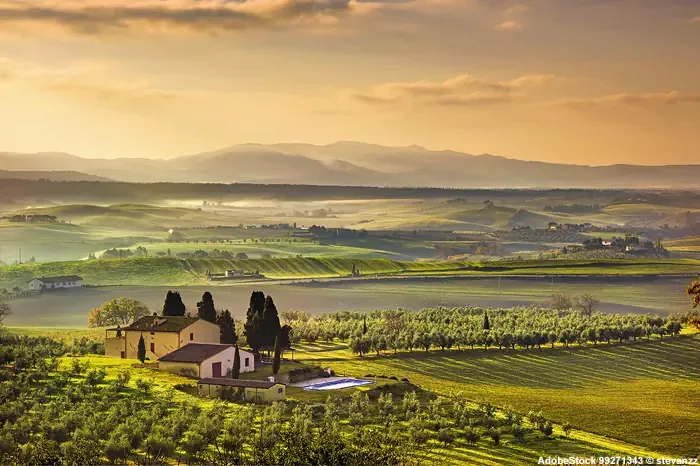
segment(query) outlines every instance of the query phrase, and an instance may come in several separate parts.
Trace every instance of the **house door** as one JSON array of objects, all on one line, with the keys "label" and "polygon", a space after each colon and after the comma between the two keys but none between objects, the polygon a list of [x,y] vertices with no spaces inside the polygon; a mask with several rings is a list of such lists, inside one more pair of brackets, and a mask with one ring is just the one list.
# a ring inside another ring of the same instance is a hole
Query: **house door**
[{"label": "house door", "polygon": [[121,351],[121,358],[124,359],[126,358],[125,353],[125,351]]},{"label": "house door", "polygon": [[217,363],[212,363],[212,377],[221,377],[221,368],[222,370],[221,362],[215,362]]}]

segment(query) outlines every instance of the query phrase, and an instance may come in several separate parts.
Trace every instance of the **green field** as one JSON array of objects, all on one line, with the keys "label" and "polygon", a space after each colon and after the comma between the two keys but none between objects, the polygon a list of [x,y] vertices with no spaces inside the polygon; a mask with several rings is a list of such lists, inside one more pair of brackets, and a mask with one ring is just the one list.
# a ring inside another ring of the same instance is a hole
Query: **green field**
[{"label": "green field", "polygon": [[686,259],[671,260],[653,259],[517,261],[473,263],[460,261],[430,262],[412,262],[381,259],[359,259],[315,257],[232,260],[203,258],[181,260],[165,257],[161,258],[131,258],[123,260],[105,260],[34,263],[6,266],[0,266],[0,288],[10,288],[23,285],[32,278],[44,276],[79,275],[83,277],[86,285],[119,285],[180,286],[206,283],[206,272],[223,272],[230,269],[257,270],[268,278],[283,279],[335,278],[349,276],[354,263],[364,276],[395,276],[406,275],[451,276],[471,275],[476,276],[545,276],[568,275],[582,276],[647,275],[692,275],[700,272],[700,260]]},{"label": "green field", "polygon": [[578,429],[635,444],[652,450],[680,456],[694,456],[700,453],[700,338],[696,335],[657,341],[579,348],[547,350],[485,351],[440,351],[405,353],[360,358],[351,354],[343,344],[319,344],[305,347],[296,354],[300,359],[331,367],[338,372],[359,377],[369,374],[406,377],[412,382],[440,394],[465,397],[471,400],[489,401],[499,406],[511,405],[519,411],[542,410],[547,416],[560,422],[569,421]]},{"label": "green field", "polygon": [[[600,456],[694,456],[699,454],[698,433],[700,429],[700,361],[696,358],[700,347],[700,338],[696,334],[659,340],[581,348],[504,351],[438,351],[391,354],[361,358],[351,355],[341,342],[300,345],[295,355],[296,363],[283,363],[281,372],[306,364],[333,368],[338,374],[363,377],[368,375],[406,377],[420,388],[449,399],[464,398],[477,402],[488,401],[502,408],[508,406],[523,414],[533,410],[542,410],[548,418],[558,422],[552,438],[547,439],[537,433],[529,434],[525,443],[506,441],[497,447],[484,437],[473,447],[459,441],[452,447],[446,449],[431,441],[422,453],[429,463],[499,465],[536,464],[539,457]],[[109,381],[125,369],[132,373],[132,386],[137,378],[152,380],[156,394],[178,402],[195,403],[205,408],[212,406],[211,400],[197,398],[190,392],[173,390],[175,383],[193,384],[191,379],[141,366],[133,361],[99,356],[79,358],[107,371]],[[371,391],[381,387],[401,395],[403,383],[377,377],[375,386],[329,392],[309,392],[290,386],[288,390],[289,401],[319,404],[330,394],[347,401],[354,390]],[[36,336],[44,334],[56,337],[59,330],[26,329],[21,332]],[[264,379],[270,372],[269,367],[252,373],[241,374],[243,378]],[[564,437],[560,422],[569,421],[575,426],[569,438]],[[84,330],[66,330],[62,336],[84,336]],[[72,358],[63,358],[63,366],[69,365]],[[424,403],[427,395],[420,395]]]}]

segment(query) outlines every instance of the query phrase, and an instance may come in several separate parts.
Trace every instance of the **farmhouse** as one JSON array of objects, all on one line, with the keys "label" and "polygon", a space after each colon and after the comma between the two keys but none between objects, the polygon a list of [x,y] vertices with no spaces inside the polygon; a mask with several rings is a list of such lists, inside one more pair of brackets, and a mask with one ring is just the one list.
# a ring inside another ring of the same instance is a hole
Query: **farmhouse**
[{"label": "farmhouse", "polygon": [[[190,343],[164,356],[159,359],[159,369],[166,371],[183,375],[209,379],[226,376],[232,371],[235,354],[235,349],[234,345]],[[239,349],[239,355],[241,360],[240,373],[254,371],[254,354]]]},{"label": "farmhouse", "polygon": [[74,274],[73,276],[66,276],[48,277],[34,278],[28,282],[29,291],[39,291],[43,289],[53,289],[76,288],[83,286],[83,278]]},{"label": "farmhouse", "polygon": [[136,360],[139,340],[142,334],[146,345],[146,357],[151,360],[156,360],[190,343],[220,343],[220,327],[213,323],[193,317],[175,316],[144,316],[125,328],[112,328],[106,330],[105,347],[105,355]]},{"label": "farmhouse", "polygon": [[222,390],[229,388],[237,393],[241,393],[246,401],[253,402],[267,402],[282,401],[286,399],[286,386],[281,383],[268,381],[246,380],[241,380],[225,378],[208,378],[198,381],[198,392],[200,396],[211,397],[218,397]]}]

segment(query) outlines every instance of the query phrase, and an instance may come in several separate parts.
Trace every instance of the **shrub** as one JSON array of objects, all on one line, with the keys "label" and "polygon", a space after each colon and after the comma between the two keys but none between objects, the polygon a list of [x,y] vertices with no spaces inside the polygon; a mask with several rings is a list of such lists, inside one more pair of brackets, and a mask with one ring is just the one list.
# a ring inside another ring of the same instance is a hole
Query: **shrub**
[{"label": "shrub", "polygon": [[496,446],[500,445],[501,433],[500,429],[490,428],[488,432],[489,437],[491,438]]},{"label": "shrub", "polygon": [[465,430],[464,435],[466,442],[471,445],[476,444],[479,439],[481,435],[477,430],[472,428],[473,427],[467,427]]},{"label": "shrub", "polygon": [[553,431],[553,427],[550,421],[547,421],[544,426],[542,430],[542,431],[547,438],[548,438],[552,435]]},{"label": "shrub", "polygon": [[148,395],[153,386],[153,382],[141,378],[136,380],[136,386],[138,390],[142,391],[144,395]]},{"label": "shrub", "polygon": [[91,385],[95,386],[103,382],[108,372],[103,368],[97,369],[92,369],[86,373],[86,382]]},{"label": "shrub", "polygon": [[518,442],[523,443],[525,440],[525,436],[526,432],[524,428],[520,425],[516,424],[512,424],[512,432],[513,436]]},{"label": "shrub", "polygon": [[454,436],[450,430],[451,429],[443,428],[438,431],[437,438],[437,440],[443,443],[444,447],[446,448],[454,442]]},{"label": "shrub", "polygon": [[117,376],[116,382],[119,387],[123,387],[127,386],[131,378],[131,376],[130,372],[126,371],[121,371]]},{"label": "shrub", "polygon": [[570,423],[569,422],[565,422],[562,427],[564,433],[566,437],[569,437],[570,433],[571,433],[572,427]]}]

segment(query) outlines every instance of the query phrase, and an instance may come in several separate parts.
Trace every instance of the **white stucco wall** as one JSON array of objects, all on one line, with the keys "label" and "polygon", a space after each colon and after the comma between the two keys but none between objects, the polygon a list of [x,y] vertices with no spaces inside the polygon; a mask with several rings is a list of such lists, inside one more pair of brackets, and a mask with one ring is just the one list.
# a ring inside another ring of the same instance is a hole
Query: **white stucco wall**
[{"label": "white stucco wall", "polygon": [[225,378],[230,368],[232,370],[235,352],[235,347],[231,346],[226,349],[202,362],[200,366],[200,378],[209,378],[213,377],[213,370],[212,366],[214,363],[221,362],[221,376]]},{"label": "white stucco wall", "polygon": [[[254,359],[254,354],[243,350],[239,349],[240,363],[240,373],[251,372],[255,370],[254,363],[255,357]],[[248,364],[246,367],[246,359],[248,359]]]},{"label": "white stucco wall", "polygon": [[[83,287],[83,280],[77,280],[75,281],[68,281],[49,283],[45,284],[45,289],[64,288],[68,288]],[[28,284],[29,290],[34,291],[39,291],[42,287],[43,281],[40,279],[32,279]]]}]

